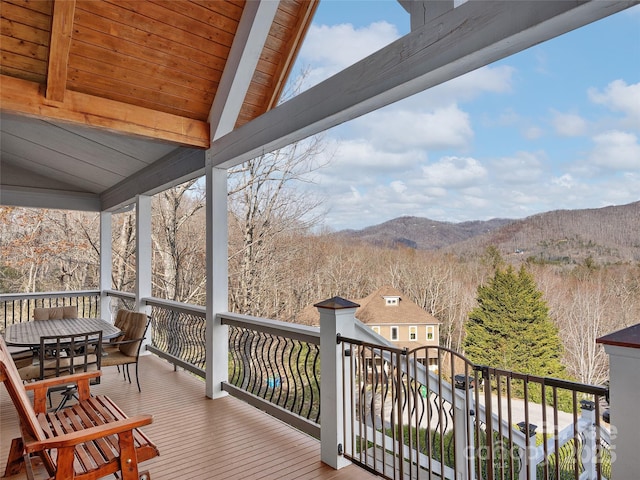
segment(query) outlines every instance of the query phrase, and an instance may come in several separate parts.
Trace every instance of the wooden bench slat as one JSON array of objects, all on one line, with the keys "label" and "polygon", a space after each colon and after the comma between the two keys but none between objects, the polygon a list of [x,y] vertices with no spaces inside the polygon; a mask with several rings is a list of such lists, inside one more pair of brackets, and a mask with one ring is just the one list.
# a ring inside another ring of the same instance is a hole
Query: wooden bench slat
[{"label": "wooden bench slat", "polygon": [[[97,455],[107,459],[107,461],[113,461],[117,456],[117,448],[116,450],[116,454],[113,453],[113,448],[112,444],[105,439],[102,438],[95,441],[90,444],[92,451],[92,455]],[[94,425],[94,423],[89,417],[86,412],[85,408],[80,408],[77,412],[79,418],[87,428]]]},{"label": "wooden bench slat", "polygon": [[[95,442],[89,442],[89,443],[78,445],[75,450],[76,460],[82,464],[84,470],[91,470],[97,468],[103,464],[106,463],[104,458],[96,447]],[[79,405],[75,405],[65,410],[65,412],[73,427],[74,431],[79,431],[85,429],[80,419],[79,415],[82,411]]]}]

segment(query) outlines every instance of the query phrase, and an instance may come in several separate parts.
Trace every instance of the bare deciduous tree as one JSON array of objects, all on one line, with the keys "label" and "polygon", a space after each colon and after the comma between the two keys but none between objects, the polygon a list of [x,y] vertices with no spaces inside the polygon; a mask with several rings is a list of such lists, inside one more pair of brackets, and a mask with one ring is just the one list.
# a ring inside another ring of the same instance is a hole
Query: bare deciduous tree
[{"label": "bare deciduous tree", "polygon": [[264,281],[272,283],[274,279],[273,264],[279,248],[278,241],[283,235],[298,232],[309,232],[319,219],[317,211],[320,203],[301,190],[295,190],[293,183],[306,181],[307,175],[318,167],[319,155],[322,151],[323,143],[318,136],[251,160],[229,171],[230,245],[230,297],[232,309],[247,314],[266,316],[270,313],[264,306],[269,302],[263,296],[263,290],[259,287]]}]

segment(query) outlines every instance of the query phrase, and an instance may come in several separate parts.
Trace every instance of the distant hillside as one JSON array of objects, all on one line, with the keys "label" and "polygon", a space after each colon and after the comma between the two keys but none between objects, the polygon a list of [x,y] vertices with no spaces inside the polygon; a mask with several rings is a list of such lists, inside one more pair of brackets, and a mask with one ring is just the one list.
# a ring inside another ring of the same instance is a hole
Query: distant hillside
[{"label": "distant hillside", "polygon": [[489,245],[495,245],[504,253],[519,254],[528,259],[535,259],[546,262],[569,263],[582,263],[586,258],[590,257],[599,263],[636,262],[640,261],[640,201],[625,205],[605,207],[600,209],[560,210],[543,213],[515,221],[501,228],[484,235],[474,237],[465,241],[450,245],[447,249],[460,254],[482,251]]},{"label": "distant hillside", "polygon": [[361,230],[345,230],[335,233],[339,237],[357,239],[374,245],[391,247],[402,246],[418,249],[431,250],[446,247],[491,232],[512,222],[514,220],[500,219],[494,219],[487,221],[473,221],[458,223],[441,222],[419,217],[400,217],[381,224],[365,228]]},{"label": "distant hillside", "polygon": [[457,223],[440,222],[418,217],[402,217],[360,230],[347,230],[336,233],[339,237],[356,239],[376,245],[393,247],[401,245],[424,250],[444,249],[462,255],[477,255],[490,245],[495,245],[506,255],[512,254],[547,262],[570,263],[580,263],[589,257],[600,263],[633,262],[640,261],[640,201],[626,205],[605,207],[598,209],[568,210],[558,210],[535,215],[521,220],[498,219]]}]

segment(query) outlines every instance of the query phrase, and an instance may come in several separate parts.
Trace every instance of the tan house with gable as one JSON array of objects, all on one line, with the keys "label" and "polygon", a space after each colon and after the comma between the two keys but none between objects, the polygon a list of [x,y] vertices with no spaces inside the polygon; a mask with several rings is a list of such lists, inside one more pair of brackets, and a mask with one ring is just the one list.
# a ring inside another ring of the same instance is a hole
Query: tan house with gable
[{"label": "tan house with gable", "polygon": [[[363,299],[354,301],[360,305],[355,314],[356,318],[399,348],[406,348],[410,350],[423,346],[439,346],[439,321],[434,317],[409,299],[398,290],[388,285],[382,287]],[[430,358],[429,365],[431,369],[436,369],[437,350],[427,350]],[[426,355],[422,356],[418,355],[419,359],[425,359]]]},{"label": "tan house with gable", "polygon": [[[403,293],[389,285],[380,288],[365,298],[353,301],[361,306],[355,312],[356,318],[399,348],[406,348],[410,350],[423,346],[439,346],[439,321],[433,316],[406,297]],[[299,322],[307,324],[318,325],[319,321],[319,313],[315,307],[310,306],[304,309],[298,317]],[[437,349],[422,351],[423,356],[417,355],[426,364],[426,352],[430,356],[429,364],[430,369],[437,369]]]}]

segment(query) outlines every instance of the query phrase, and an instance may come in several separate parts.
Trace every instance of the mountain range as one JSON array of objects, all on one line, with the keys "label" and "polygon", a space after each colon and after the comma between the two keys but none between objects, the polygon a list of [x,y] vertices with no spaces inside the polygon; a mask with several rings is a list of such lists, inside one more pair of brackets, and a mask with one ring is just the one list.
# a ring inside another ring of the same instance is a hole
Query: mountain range
[{"label": "mountain range", "polygon": [[443,250],[461,255],[476,254],[485,250],[490,245],[494,245],[504,254],[522,255],[528,259],[537,259],[545,262],[578,263],[590,258],[600,263],[627,263],[640,261],[640,201],[625,205],[604,207],[596,209],[558,210],[538,214],[522,219],[498,219],[471,221],[459,223],[442,222],[420,217],[400,217],[360,230],[344,230],[334,234],[341,238],[357,240],[375,245],[394,248],[405,247],[422,250]]}]

